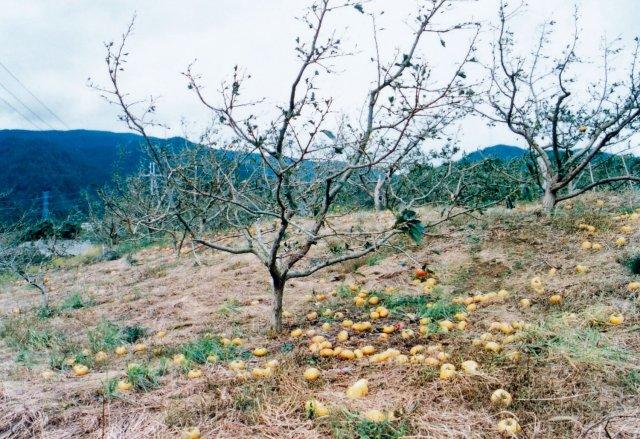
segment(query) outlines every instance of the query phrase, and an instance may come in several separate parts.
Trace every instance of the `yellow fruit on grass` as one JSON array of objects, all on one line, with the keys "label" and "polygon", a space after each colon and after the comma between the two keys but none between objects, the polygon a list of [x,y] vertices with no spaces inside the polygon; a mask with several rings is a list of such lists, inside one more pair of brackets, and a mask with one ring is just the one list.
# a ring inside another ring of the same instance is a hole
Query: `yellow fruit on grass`
[{"label": "yellow fruit on grass", "polygon": [[632,227],[628,225],[625,225],[620,227],[620,232],[627,234],[629,234],[633,232],[633,228]]},{"label": "yellow fruit on grass", "polygon": [[162,339],[167,335],[167,331],[163,330],[161,330],[157,332],[155,336],[158,339]]},{"label": "yellow fruit on grass", "polygon": [[119,356],[123,356],[127,354],[127,348],[124,346],[119,346],[115,348],[115,354]]},{"label": "yellow fruit on grass", "polygon": [[447,330],[451,330],[455,327],[454,323],[449,320],[443,320],[439,322],[438,323],[441,329]]},{"label": "yellow fruit on grass", "polygon": [[624,318],[622,314],[614,314],[610,315],[608,320],[609,324],[614,325],[619,325],[623,323],[624,322]]},{"label": "yellow fruit on grass", "polygon": [[245,343],[244,342],[241,338],[236,337],[231,340],[231,344],[233,344],[235,346],[241,346]]},{"label": "yellow fruit on grass", "polygon": [[319,355],[322,357],[330,357],[334,356],[335,352],[330,348],[323,348],[319,351]]},{"label": "yellow fruit on grass", "polygon": [[360,379],[348,388],[346,392],[347,397],[351,399],[355,399],[365,397],[368,393],[369,389],[368,388],[368,379]]},{"label": "yellow fruit on grass", "polygon": [[376,423],[383,422],[386,420],[386,415],[382,411],[375,409],[370,409],[364,413],[364,418],[368,421]]},{"label": "yellow fruit on grass", "polygon": [[549,297],[549,303],[553,305],[557,305],[562,303],[563,299],[561,295],[557,294],[556,294]]},{"label": "yellow fruit on grass", "polygon": [[343,342],[347,341],[349,339],[349,335],[347,331],[345,330],[338,332],[337,339],[338,341]]},{"label": "yellow fruit on grass", "polygon": [[602,250],[603,246],[599,243],[593,243],[592,245],[592,249],[594,252],[598,252]]},{"label": "yellow fruit on grass", "polygon": [[182,439],[200,439],[201,435],[200,431],[198,427],[188,427],[183,431],[182,435]]},{"label": "yellow fruit on grass", "polygon": [[383,327],[382,332],[386,334],[390,334],[394,332],[396,328],[395,327],[394,325],[388,325]]},{"label": "yellow fruit on grass", "polygon": [[375,347],[370,345],[367,345],[363,347],[361,349],[363,355],[372,355],[376,352],[376,348]]},{"label": "yellow fruit on grass", "polygon": [[531,286],[534,290],[542,288],[543,286],[541,278],[536,276],[536,277],[531,278],[530,283]]},{"label": "yellow fruit on grass", "polygon": [[518,351],[510,351],[505,354],[508,359],[512,362],[514,363],[518,363],[520,361],[521,357],[521,353]]},{"label": "yellow fruit on grass", "polygon": [[622,237],[618,237],[615,241],[615,245],[619,247],[625,246],[627,242],[626,238]]},{"label": "yellow fruit on grass", "polygon": [[576,273],[581,274],[587,273],[589,269],[588,267],[584,265],[578,264],[575,269]]},{"label": "yellow fruit on grass", "polygon": [[182,365],[186,360],[186,358],[184,354],[175,354],[172,358],[172,362],[177,365]]},{"label": "yellow fruit on grass", "polygon": [[555,276],[556,272],[557,274],[557,269],[555,267],[551,267],[553,268],[550,268],[548,272],[548,276],[551,277]]},{"label": "yellow fruit on grass", "polygon": [[403,354],[401,354],[394,357],[394,362],[395,360],[396,364],[406,364],[409,360],[408,356]]},{"label": "yellow fruit on grass", "polygon": [[219,359],[217,355],[213,354],[207,356],[207,362],[212,363],[217,363]]},{"label": "yellow fruit on grass", "polygon": [[101,363],[107,361],[108,357],[107,353],[103,351],[100,351],[95,354],[94,358],[96,362]]},{"label": "yellow fruit on grass", "polygon": [[348,320],[342,320],[341,326],[344,328],[349,328],[353,326],[354,322],[351,320],[346,319]]},{"label": "yellow fruit on grass", "polygon": [[640,291],[640,282],[634,281],[635,282],[630,282],[627,287],[628,291],[633,292],[635,292]]},{"label": "yellow fruit on grass", "polygon": [[321,343],[325,341],[326,341],[326,337],[321,335],[316,335],[311,338],[311,342],[316,343]]},{"label": "yellow fruit on grass", "polygon": [[133,352],[138,353],[146,352],[147,348],[147,345],[143,343],[138,343],[133,346]]},{"label": "yellow fruit on grass", "polygon": [[292,330],[290,334],[291,337],[293,338],[297,338],[301,337],[303,333],[302,329],[298,328]]},{"label": "yellow fruit on grass", "polygon": [[499,331],[506,335],[512,334],[514,332],[514,328],[510,324],[505,322],[501,322],[499,326]]},{"label": "yellow fruit on grass", "polygon": [[491,402],[496,405],[501,405],[499,406],[507,407],[511,404],[512,400],[510,393],[503,389],[499,388],[493,392],[490,398]]},{"label": "yellow fruit on grass", "polygon": [[497,342],[491,341],[487,341],[484,346],[484,349],[492,352],[497,353],[501,350],[501,346]]},{"label": "yellow fruit on grass", "polygon": [[380,316],[382,318],[386,318],[389,314],[389,310],[386,308],[382,307],[378,307],[376,310]]},{"label": "yellow fruit on grass", "polygon": [[515,437],[521,430],[519,423],[513,418],[506,418],[508,419],[503,419],[498,422],[497,427],[498,432],[502,435],[508,437]]},{"label": "yellow fruit on grass", "polygon": [[257,357],[262,357],[267,355],[268,351],[266,348],[262,347],[259,347],[253,350],[253,355]]},{"label": "yellow fruit on grass", "polygon": [[520,300],[519,304],[521,308],[526,309],[524,308],[529,308],[531,305],[531,300],[527,298],[524,298]]},{"label": "yellow fruit on grass", "polygon": [[401,333],[401,337],[406,340],[413,338],[415,334],[413,330],[409,329],[403,329]]},{"label": "yellow fruit on grass", "polygon": [[371,320],[376,320],[380,318],[380,314],[376,311],[371,311],[369,315]]},{"label": "yellow fruit on grass", "polygon": [[116,387],[118,391],[125,392],[131,391],[133,387],[133,385],[130,381],[126,380],[119,380]]},{"label": "yellow fruit on grass", "polygon": [[344,317],[344,313],[341,312],[337,312],[333,314],[333,318],[337,320],[343,319]]},{"label": "yellow fruit on grass", "polygon": [[267,368],[262,368],[256,367],[251,371],[251,375],[255,378],[259,379],[260,378],[267,378],[271,376],[273,372],[272,373],[272,368],[266,367]]},{"label": "yellow fruit on grass", "polygon": [[467,374],[468,374],[472,375],[477,373],[477,370],[479,366],[478,363],[472,360],[468,360],[461,363],[461,369]]},{"label": "yellow fruit on grass", "polygon": [[360,307],[364,306],[366,304],[366,300],[365,298],[357,297],[354,300],[354,302],[355,306]]},{"label": "yellow fruit on grass", "polygon": [[289,318],[293,317],[293,313],[290,311],[286,310],[282,312],[284,313],[282,314],[284,318]]},{"label": "yellow fruit on grass", "polygon": [[454,315],[454,319],[459,322],[468,320],[467,319],[467,314],[463,312],[459,312]]},{"label": "yellow fruit on grass", "polygon": [[79,377],[87,375],[89,372],[89,368],[85,365],[81,364],[77,364],[73,366],[73,371],[74,375]]},{"label": "yellow fruit on grass", "polygon": [[592,247],[592,243],[589,241],[583,241],[581,244],[581,248],[584,250],[590,250]]},{"label": "yellow fruit on grass", "polygon": [[469,312],[472,312],[477,310],[477,305],[474,303],[472,303],[466,306],[466,310]]},{"label": "yellow fruit on grass", "polygon": [[377,296],[373,296],[369,298],[368,302],[372,305],[377,305],[380,301],[379,297]]},{"label": "yellow fruit on grass", "polygon": [[309,368],[308,368],[304,371],[303,375],[306,381],[311,382],[316,381],[320,376],[320,372],[317,368],[311,367]]},{"label": "yellow fruit on grass", "polygon": [[348,349],[344,349],[339,352],[338,357],[345,360],[352,360],[356,358],[356,356],[354,352]]},{"label": "yellow fruit on grass", "polygon": [[455,366],[454,365],[449,363],[441,364],[439,376],[441,380],[447,380],[451,379],[455,376],[456,372]]},{"label": "yellow fruit on grass", "polygon": [[192,369],[188,371],[187,376],[188,379],[197,379],[202,377],[204,375],[203,374],[202,370],[198,369]]},{"label": "yellow fruit on grass", "polygon": [[310,400],[305,403],[305,411],[308,418],[317,418],[327,416],[330,414],[329,409],[322,403],[316,400]]},{"label": "yellow fruit on grass", "polygon": [[239,360],[233,360],[235,361],[231,361],[228,365],[229,369],[237,372],[245,369],[246,365],[243,361]]},{"label": "yellow fruit on grass", "polygon": [[318,313],[314,311],[307,314],[306,317],[308,321],[313,321],[317,319],[318,317]]}]

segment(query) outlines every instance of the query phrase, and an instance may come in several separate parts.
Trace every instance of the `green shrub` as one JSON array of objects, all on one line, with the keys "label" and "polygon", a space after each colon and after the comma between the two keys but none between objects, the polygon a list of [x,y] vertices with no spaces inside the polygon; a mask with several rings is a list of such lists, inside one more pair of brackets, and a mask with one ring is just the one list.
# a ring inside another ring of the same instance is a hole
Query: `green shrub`
[{"label": "green shrub", "polygon": [[236,346],[232,345],[224,346],[219,338],[211,338],[203,337],[183,345],[181,351],[189,362],[193,362],[203,364],[207,362],[207,357],[210,355],[216,355],[219,361],[229,361],[237,358],[239,354]]}]

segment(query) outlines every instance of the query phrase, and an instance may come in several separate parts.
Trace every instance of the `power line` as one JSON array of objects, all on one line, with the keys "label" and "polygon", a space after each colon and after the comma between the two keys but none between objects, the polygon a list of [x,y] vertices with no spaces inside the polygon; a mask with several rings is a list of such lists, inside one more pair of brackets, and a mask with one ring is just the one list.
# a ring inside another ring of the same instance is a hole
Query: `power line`
[{"label": "power line", "polygon": [[70,129],[68,125],[52,110],[41,100],[22,83],[0,60],[0,66],[30,95],[49,113],[59,122],[67,129]]},{"label": "power line", "polygon": [[42,129],[38,126],[17,109],[10,103],[0,96],[0,101],[1,101],[16,113],[20,115],[26,122],[32,125],[38,130]]},{"label": "power line", "polygon": [[39,120],[43,124],[51,129],[54,129],[54,127],[44,120],[27,105],[19,98],[13,93],[1,82],[0,83],[0,87],[3,89],[10,95],[18,102],[29,112]]}]

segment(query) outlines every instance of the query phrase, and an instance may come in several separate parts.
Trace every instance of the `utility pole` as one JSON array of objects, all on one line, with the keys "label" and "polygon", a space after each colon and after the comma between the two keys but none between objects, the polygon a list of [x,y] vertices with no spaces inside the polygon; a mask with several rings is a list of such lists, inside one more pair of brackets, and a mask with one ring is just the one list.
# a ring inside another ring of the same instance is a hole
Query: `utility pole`
[{"label": "utility pole", "polygon": [[43,191],[42,196],[42,216],[43,220],[47,220],[49,217],[49,196],[50,192],[48,191]]},{"label": "utility pole", "polygon": [[154,162],[150,162],[149,165],[149,169],[148,174],[142,174],[141,177],[148,177],[150,181],[150,195],[156,195],[157,193],[157,183],[156,176],[157,178],[156,169],[156,165]]}]

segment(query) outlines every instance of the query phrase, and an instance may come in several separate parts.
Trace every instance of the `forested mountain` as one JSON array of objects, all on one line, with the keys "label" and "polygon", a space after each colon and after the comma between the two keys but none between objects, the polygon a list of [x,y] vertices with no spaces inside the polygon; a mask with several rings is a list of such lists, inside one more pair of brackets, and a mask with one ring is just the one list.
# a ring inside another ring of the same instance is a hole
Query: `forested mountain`
[{"label": "forested mountain", "polygon": [[[95,196],[97,189],[110,182],[115,174],[128,175],[141,169],[145,156],[140,136],[134,134],[84,130],[52,131],[0,130],[0,156],[1,160],[0,185],[0,216],[5,217],[14,216],[31,209],[41,213],[43,192],[48,191],[50,211],[54,215],[64,215],[76,208],[86,207],[85,193]],[[161,140],[161,142],[181,142],[180,138]]]},{"label": "forested mountain", "polygon": [[[18,215],[31,209],[41,215],[43,192],[49,191],[49,205],[52,215],[61,216],[76,209],[82,210],[86,205],[84,194],[95,196],[96,190],[112,181],[114,174],[126,176],[141,170],[146,161],[141,137],[134,134],[84,130],[56,131],[0,130],[0,155],[1,161],[0,184],[0,217],[5,218]],[[526,151],[516,147],[505,145],[497,145],[468,154],[467,159],[477,161],[487,157],[509,159],[522,156]],[[174,138],[156,141],[170,144],[184,144],[184,139]]]}]

